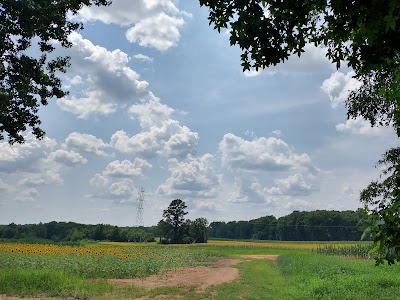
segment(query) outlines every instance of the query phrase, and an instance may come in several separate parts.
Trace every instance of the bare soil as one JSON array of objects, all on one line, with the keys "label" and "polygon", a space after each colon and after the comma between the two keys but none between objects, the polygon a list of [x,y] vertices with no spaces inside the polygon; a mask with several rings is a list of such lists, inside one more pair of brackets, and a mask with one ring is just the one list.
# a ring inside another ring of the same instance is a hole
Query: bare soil
[{"label": "bare soil", "polygon": [[233,266],[244,261],[237,259],[221,259],[212,267],[203,267],[201,266],[197,267],[181,268],[167,271],[159,275],[155,275],[141,279],[109,279],[108,282],[120,285],[134,285],[136,286],[150,289],[163,286],[193,286],[200,291],[214,285],[218,285],[227,282],[233,281],[239,278],[239,270]]}]

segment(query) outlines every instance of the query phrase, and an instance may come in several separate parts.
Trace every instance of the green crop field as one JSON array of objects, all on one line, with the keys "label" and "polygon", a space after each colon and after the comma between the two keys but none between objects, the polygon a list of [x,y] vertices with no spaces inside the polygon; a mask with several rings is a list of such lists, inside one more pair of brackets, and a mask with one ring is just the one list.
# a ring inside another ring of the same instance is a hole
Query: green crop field
[{"label": "green crop field", "polygon": [[[328,243],[244,241],[213,241],[206,244],[195,244],[182,246],[132,243],[101,243],[83,246],[72,246],[25,244],[0,244],[0,297],[13,296],[55,297],[61,299],[81,298],[96,299],[200,299],[360,299],[400,299],[400,269],[399,265],[389,266],[375,266],[374,260],[368,258],[367,253],[370,245],[365,243]],[[239,277],[233,281],[211,286],[200,290],[190,286],[171,286],[148,288],[133,284],[125,285],[113,285],[106,279],[115,278],[143,278],[155,274],[162,274],[167,270],[199,266],[212,266],[219,260],[224,258],[240,259],[242,261],[232,267],[239,269]],[[279,255],[277,260],[249,258],[243,255]]]}]

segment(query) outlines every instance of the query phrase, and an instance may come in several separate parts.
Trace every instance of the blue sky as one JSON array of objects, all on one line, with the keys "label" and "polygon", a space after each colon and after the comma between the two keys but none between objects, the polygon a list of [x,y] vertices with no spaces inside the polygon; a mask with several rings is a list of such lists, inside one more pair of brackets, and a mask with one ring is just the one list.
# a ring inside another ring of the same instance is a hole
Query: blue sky
[{"label": "blue sky", "polygon": [[349,92],[360,84],[352,78],[352,71],[345,68],[338,70],[326,59],[324,49],[307,45],[303,57],[291,57],[286,63],[258,72],[241,72],[239,48],[229,46],[229,33],[215,31],[208,24],[206,7],[200,8],[197,1],[147,0],[115,0],[109,8],[84,8],[76,18],[84,23],[85,29],[70,36],[72,49],[58,49],[57,54],[70,55],[72,66],[63,77],[64,88],[71,92],[63,99],[53,99],[49,105],[41,108],[40,114],[47,137],[40,141],[33,139],[28,131],[26,144],[9,146],[6,142],[0,143],[0,219],[2,224],[47,222],[54,220],[96,224],[136,225],[136,204],[139,186],[145,187],[144,225],[155,225],[162,217],[162,212],[173,199],[180,198],[188,205],[188,218],[206,217],[210,221],[247,220],[267,215],[283,216],[297,210],[354,210],[361,206],[358,201],[359,191],[380,174],[373,166],[384,151],[395,144],[396,138],[392,129],[371,127],[361,119],[347,120],[344,102]]}]

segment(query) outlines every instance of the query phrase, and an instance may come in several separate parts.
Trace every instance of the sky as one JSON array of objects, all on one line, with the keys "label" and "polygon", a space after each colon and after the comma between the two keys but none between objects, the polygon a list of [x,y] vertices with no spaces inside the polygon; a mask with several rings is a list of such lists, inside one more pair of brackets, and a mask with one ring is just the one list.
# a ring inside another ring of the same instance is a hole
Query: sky
[{"label": "sky", "polygon": [[[48,106],[40,108],[39,114],[47,137],[38,141],[27,131],[25,144],[9,145],[6,141],[0,142],[0,224],[25,224],[55,221],[70,221],[87,224],[109,224],[121,226],[156,225],[172,200],[181,199],[186,202],[189,220],[204,216],[209,222],[249,220],[268,215],[280,217],[295,211],[330,210],[355,210],[360,207],[359,192],[380,175],[375,165],[387,148],[396,145],[396,136],[392,128],[373,127],[360,118],[347,121],[345,101],[349,93],[361,84],[354,79],[352,70],[343,67],[338,70],[325,56],[326,50],[308,44],[301,58],[294,56],[284,63],[264,70],[243,72],[240,65],[240,49],[229,45],[229,30],[219,33],[208,24],[208,10],[196,1],[151,0],[114,0],[112,6],[83,8],[78,15],[69,17],[84,23],[84,29],[69,36],[73,46],[67,50],[57,46],[56,55],[70,55],[72,65],[62,77],[64,89],[70,92],[65,98],[51,100]],[[144,187],[143,224],[136,218],[139,187]],[[32,49],[32,55],[40,54]]]}]

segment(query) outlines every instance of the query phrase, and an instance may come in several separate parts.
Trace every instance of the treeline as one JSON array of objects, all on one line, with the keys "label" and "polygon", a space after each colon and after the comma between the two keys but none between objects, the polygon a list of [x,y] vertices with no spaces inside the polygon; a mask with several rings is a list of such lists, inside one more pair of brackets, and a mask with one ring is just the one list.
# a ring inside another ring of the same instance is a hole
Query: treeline
[{"label": "treeline", "polygon": [[289,215],[278,218],[271,216],[267,216],[248,221],[216,222],[212,222],[209,227],[209,238],[249,239],[268,240],[297,241],[329,241],[352,240],[360,240],[361,234],[359,223],[362,217],[362,211],[336,211],[316,210],[318,211],[305,212],[295,211]]},{"label": "treeline", "polygon": [[271,216],[267,216],[247,221],[213,222],[207,227],[207,221],[201,219],[193,221],[182,219],[182,224],[169,224],[168,218],[159,222],[159,226],[143,227],[120,227],[106,224],[88,225],[71,222],[55,222],[20,225],[12,223],[8,225],[0,225],[0,239],[7,240],[29,240],[42,239],[57,242],[75,242],[85,240],[127,242],[155,241],[155,237],[162,237],[164,241],[176,242],[177,237],[191,237],[190,241],[201,242],[206,242],[208,238],[248,239],[294,241],[324,241],[359,240],[361,236],[360,225],[359,223],[362,217],[362,211],[333,211],[320,210],[316,211],[306,212],[295,211],[289,215],[278,218]]},{"label": "treeline", "polygon": [[19,225],[12,223],[8,225],[0,225],[0,238],[9,240],[12,239],[27,239],[41,239],[50,240],[56,242],[74,242],[87,239],[86,240],[126,242],[137,241],[154,241],[157,234],[157,227],[121,227],[110,225],[101,224],[93,225],[88,225],[71,222],[54,222],[34,224]]}]

